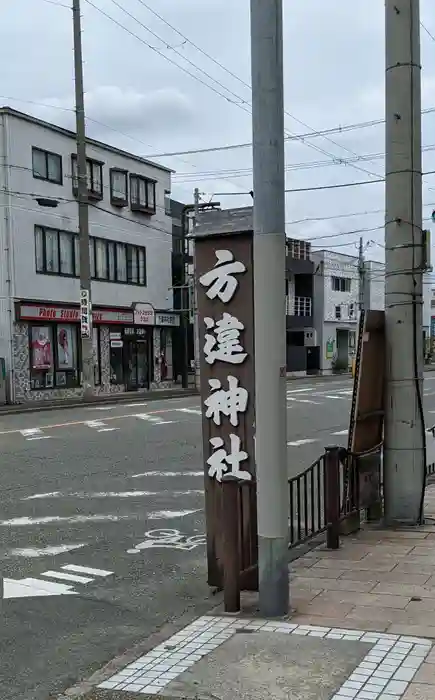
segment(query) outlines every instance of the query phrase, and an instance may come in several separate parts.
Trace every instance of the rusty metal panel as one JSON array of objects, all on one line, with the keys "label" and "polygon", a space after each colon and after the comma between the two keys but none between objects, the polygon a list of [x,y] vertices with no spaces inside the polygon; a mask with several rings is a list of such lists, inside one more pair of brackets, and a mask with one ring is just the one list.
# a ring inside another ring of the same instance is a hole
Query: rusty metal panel
[{"label": "rusty metal panel", "polygon": [[[238,550],[238,558],[232,552],[231,559],[239,562],[241,588],[252,588],[256,582],[257,543],[254,424],[255,420],[255,394],[253,279],[253,245],[252,230],[233,231],[242,220],[237,215],[228,227],[227,215],[224,227],[215,226],[221,212],[214,212],[214,217],[208,214],[209,236],[203,223],[203,234],[195,236],[195,272],[199,333],[204,472],[207,533],[208,584],[222,589],[224,581],[223,572],[228,539],[228,528],[223,532],[226,517],[231,521]],[[244,458],[240,463],[228,461],[220,462],[215,453],[223,450],[229,455],[242,451]],[[224,485],[229,481],[236,482],[237,500],[233,495],[226,501]],[[234,507],[237,502],[237,519],[225,509]],[[225,278],[224,270],[231,276]]]}]

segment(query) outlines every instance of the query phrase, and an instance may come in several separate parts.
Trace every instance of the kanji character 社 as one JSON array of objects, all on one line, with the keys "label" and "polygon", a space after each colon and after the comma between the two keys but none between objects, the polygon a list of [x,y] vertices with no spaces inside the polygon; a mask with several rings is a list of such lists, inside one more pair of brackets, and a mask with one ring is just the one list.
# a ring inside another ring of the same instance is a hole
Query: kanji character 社
[{"label": "kanji character \u793e", "polygon": [[238,414],[246,411],[248,400],[248,392],[244,387],[239,387],[237,378],[231,375],[227,377],[228,383],[228,389],[223,389],[219,379],[209,379],[209,385],[213,391],[204,403],[207,408],[206,417],[212,419],[216,425],[221,425],[221,419],[222,415],[228,418],[232,426],[236,427],[239,423],[239,419]]},{"label": "kanji character \u793e", "polygon": [[214,299],[217,297],[224,303],[228,303],[232,298],[238,286],[238,282],[234,275],[246,272],[246,266],[241,262],[235,261],[233,253],[228,250],[217,250],[215,253],[217,260],[213,269],[205,273],[199,279],[199,283],[203,286],[208,288],[206,294],[209,299]]},{"label": "kanji character \u793e", "polygon": [[226,479],[233,479],[241,481],[251,481],[252,475],[247,471],[240,469],[240,463],[248,459],[248,455],[245,451],[240,450],[241,442],[240,437],[234,434],[230,434],[230,453],[227,453],[224,447],[224,440],[220,437],[211,438],[209,441],[214,450],[215,450],[207,460],[209,467],[208,474],[211,478],[215,478],[219,482]]},{"label": "kanji character \u793e", "polygon": [[213,333],[206,333],[205,338],[204,351],[206,362],[212,364],[218,360],[232,364],[240,364],[246,359],[247,355],[244,351],[243,347],[240,343],[240,332],[244,330],[244,325],[236,318],[225,312],[221,319],[216,322],[211,317],[205,317],[204,320],[207,330],[213,330]]}]

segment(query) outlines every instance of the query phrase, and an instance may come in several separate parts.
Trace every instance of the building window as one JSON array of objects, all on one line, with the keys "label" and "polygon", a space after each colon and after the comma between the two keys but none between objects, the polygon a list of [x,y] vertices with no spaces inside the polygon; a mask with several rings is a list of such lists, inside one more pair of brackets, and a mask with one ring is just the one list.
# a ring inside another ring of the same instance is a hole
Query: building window
[{"label": "building window", "polygon": [[45,227],[35,226],[35,247],[36,269],[37,273],[71,276],[75,276],[76,236],[68,232],[64,232]]},{"label": "building window", "polygon": [[164,197],[164,210],[166,215],[171,216],[172,216],[171,197],[171,193],[169,190],[165,190]]},{"label": "building window", "polygon": [[331,286],[333,291],[342,292],[351,292],[351,278],[332,276],[331,279]]},{"label": "building window", "polygon": [[[94,159],[86,158],[87,176],[87,188],[88,197],[95,200],[103,200],[103,163]],[[72,183],[74,196],[77,196],[78,192],[78,183],[77,160],[76,154],[72,154]]]},{"label": "building window", "polygon": [[354,319],[355,317],[355,303],[351,303],[350,305],[349,303],[349,317],[350,319]]},{"label": "building window", "polygon": [[[146,286],[146,251],[145,247],[116,242],[105,239],[91,237],[89,241],[89,250],[90,274],[92,279],[128,284]],[[80,277],[80,242],[77,234],[39,226],[35,226],[35,250],[36,272],[43,274],[50,274],[74,277]]]},{"label": "building window", "polygon": [[37,179],[45,180],[55,184],[62,184],[62,158],[60,155],[34,147],[32,150],[32,159],[33,177]]},{"label": "building window", "polygon": [[154,214],[156,210],[155,195],[155,181],[149,179],[138,175],[130,175],[130,202],[131,210],[145,213]]},{"label": "building window", "polygon": [[342,306],[339,305],[335,306],[335,318],[338,320],[342,319],[341,318],[341,307]]},{"label": "building window", "polygon": [[128,175],[127,171],[113,168],[110,171],[110,192],[111,202],[113,206],[124,207],[128,205]]},{"label": "building window", "polygon": [[30,326],[30,356],[31,360],[30,371],[31,389],[71,388],[79,386],[80,375],[79,368],[78,343],[78,326],[67,324],[47,324]]}]

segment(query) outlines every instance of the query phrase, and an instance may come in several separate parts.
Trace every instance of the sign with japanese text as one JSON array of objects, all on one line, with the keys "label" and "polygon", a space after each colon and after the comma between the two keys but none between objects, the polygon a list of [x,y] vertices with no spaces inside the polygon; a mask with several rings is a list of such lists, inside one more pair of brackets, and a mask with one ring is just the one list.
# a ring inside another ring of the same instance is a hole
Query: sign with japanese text
[{"label": "sign with japanese text", "polygon": [[91,338],[92,330],[92,320],[90,299],[90,295],[88,289],[80,289],[80,325],[81,337],[86,339]]},{"label": "sign with japanese text", "polygon": [[155,312],[154,308],[151,304],[147,303],[137,303],[134,309],[134,325],[155,325]]},{"label": "sign with japanese text", "polygon": [[253,304],[252,281],[252,238],[241,235],[196,240],[197,256],[196,260],[201,362],[201,394],[203,410],[204,458],[208,477],[219,482],[230,480],[250,482],[255,474],[253,435],[254,411]]},{"label": "sign with japanese text", "polygon": [[[200,366],[207,537],[208,583],[212,586],[223,586],[224,562],[228,554],[227,523],[236,523],[232,537],[240,543],[240,585],[247,590],[256,590],[257,582],[256,566],[257,556],[255,455],[255,395],[253,276],[253,241],[251,232],[214,235],[205,233],[195,238],[195,262]],[[229,481],[238,492],[231,497]]]}]

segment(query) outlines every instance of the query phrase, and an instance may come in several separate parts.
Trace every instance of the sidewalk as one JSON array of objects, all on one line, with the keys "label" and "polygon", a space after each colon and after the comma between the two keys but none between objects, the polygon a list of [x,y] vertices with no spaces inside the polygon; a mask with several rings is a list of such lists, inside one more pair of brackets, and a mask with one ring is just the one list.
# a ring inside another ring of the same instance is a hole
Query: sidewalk
[{"label": "sidewalk", "polygon": [[238,616],[224,615],[222,605],[215,609],[212,615],[201,617],[163,638],[146,643],[141,650],[112,662],[82,687],[83,694],[73,693],[61,697],[82,697],[88,700],[136,700],[150,698],[177,698],[181,700],[238,700],[290,699],[295,700],[435,700],[435,491],[434,485],[428,487],[426,501],[426,525],[417,529],[385,530],[369,526],[355,536],[343,538],[340,551],[326,551],[324,544],[292,563],[290,571],[292,613],[287,619],[266,621],[259,618],[254,594],[245,595],[242,612]]},{"label": "sidewalk", "polygon": [[61,409],[76,408],[84,406],[124,403],[132,403],[136,401],[148,401],[197,396],[198,393],[194,386],[188,389],[176,388],[134,392],[128,392],[116,393],[108,395],[97,395],[91,400],[86,400],[79,397],[75,397],[71,399],[60,399],[48,400],[40,402],[31,402],[23,404],[5,405],[0,406],[0,416],[6,415],[46,411]]}]

